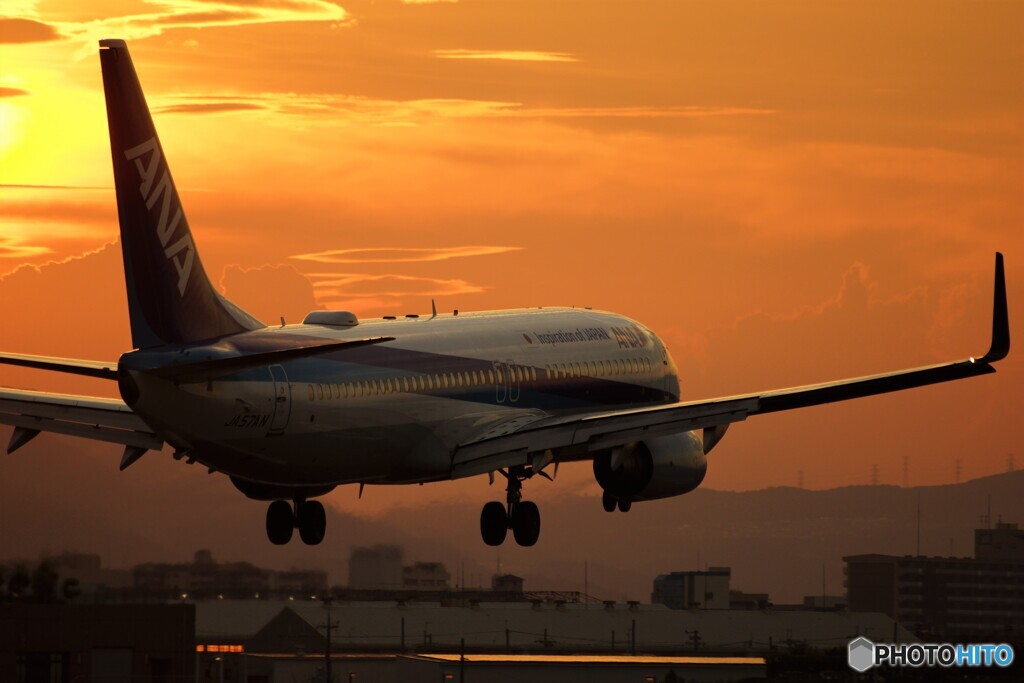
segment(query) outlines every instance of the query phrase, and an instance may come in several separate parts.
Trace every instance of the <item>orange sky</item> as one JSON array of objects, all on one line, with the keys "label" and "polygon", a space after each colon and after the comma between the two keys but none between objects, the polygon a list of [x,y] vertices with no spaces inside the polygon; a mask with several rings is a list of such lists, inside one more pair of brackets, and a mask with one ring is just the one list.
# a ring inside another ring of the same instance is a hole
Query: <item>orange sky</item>
[{"label": "orange sky", "polygon": [[[993,251],[1006,252],[1011,322],[1024,320],[1024,10],[1020,3],[456,2],[285,0],[4,1],[0,29],[0,349],[112,360],[130,344],[118,253],[116,214],[96,39],[127,38],[208,271],[245,308],[267,321],[297,320],[315,305],[350,308],[365,317],[428,311],[433,296],[440,308],[465,310],[544,305],[590,306],[631,315],[665,338],[679,366],[685,398],[693,399],[877,372],[984,353],[988,339]],[[712,458],[706,485],[724,490],[804,483],[813,488],[868,482],[875,462],[882,482],[901,484],[906,455],[912,484],[951,482],[959,458],[963,479],[1001,471],[1021,441],[1022,334],[1015,334],[1016,347],[994,377],[761,418],[734,427]],[[2,384],[108,394],[112,385],[5,369]],[[557,487],[537,485],[535,498],[597,488],[585,465],[562,473]],[[486,499],[494,492],[475,480],[437,488]],[[362,508],[391,503],[397,494],[383,493]],[[401,494],[406,501],[432,496],[423,488]],[[330,500],[345,507],[354,496],[339,491]]]}]

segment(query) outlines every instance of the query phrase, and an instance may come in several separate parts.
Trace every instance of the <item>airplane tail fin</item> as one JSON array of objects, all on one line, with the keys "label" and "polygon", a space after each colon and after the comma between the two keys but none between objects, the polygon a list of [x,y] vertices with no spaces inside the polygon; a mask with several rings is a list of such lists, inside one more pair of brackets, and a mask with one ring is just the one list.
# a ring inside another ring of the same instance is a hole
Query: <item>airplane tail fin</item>
[{"label": "airplane tail fin", "polygon": [[203,341],[265,326],[220,295],[206,275],[186,219],[125,41],[100,40],[100,56],[105,94],[133,344],[137,348]]}]

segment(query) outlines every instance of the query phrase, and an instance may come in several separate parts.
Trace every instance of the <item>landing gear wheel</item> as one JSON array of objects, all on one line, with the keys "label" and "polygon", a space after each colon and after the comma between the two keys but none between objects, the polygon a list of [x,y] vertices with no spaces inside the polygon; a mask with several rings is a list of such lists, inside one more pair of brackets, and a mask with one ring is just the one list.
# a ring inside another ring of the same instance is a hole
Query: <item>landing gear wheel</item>
[{"label": "landing gear wheel", "polygon": [[297,524],[299,529],[300,538],[306,545],[317,545],[324,539],[326,528],[326,515],[323,505],[318,501],[304,501],[298,504]]},{"label": "landing gear wheel", "polygon": [[481,536],[486,544],[490,546],[500,546],[506,538],[508,527],[508,519],[506,507],[499,502],[493,501],[485,504],[481,512],[480,523]]},{"label": "landing gear wheel", "polygon": [[287,501],[278,500],[271,503],[267,510],[266,521],[266,530],[269,540],[276,545],[285,545],[291,540],[295,523],[292,507]]},{"label": "landing gear wheel", "polygon": [[511,521],[514,536],[518,545],[527,547],[535,545],[539,537],[541,523],[539,509],[535,503],[527,501],[516,504],[512,509]]},{"label": "landing gear wheel", "polygon": [[607,491],[604,491],[602,497],[602,503],[603,509],[607,512],[615,512],[617,505],[617,498]]},{"label": "landing gear wheel", "polygon": [[632,502],[629,498],[623,498],[617,500],[618,508],[621,512],[629,512],[631,508]]}]

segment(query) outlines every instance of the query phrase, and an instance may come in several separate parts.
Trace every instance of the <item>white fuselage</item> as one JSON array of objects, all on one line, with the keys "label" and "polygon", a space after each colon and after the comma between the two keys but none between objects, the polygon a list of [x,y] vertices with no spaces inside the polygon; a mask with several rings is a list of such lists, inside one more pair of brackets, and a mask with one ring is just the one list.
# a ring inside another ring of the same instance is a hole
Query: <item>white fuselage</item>
[{"label": "white fuselage", "polygon": [[[273,366],[177,384],[138,371],[184,356],[186,350],[126,353],[121,362],[138,385],[139,395],[132,409],[178,450],[215,469],[244,480],[282,486],[312,486],[351,483],[412,483],[450,478],[455,448],[517,418],[568,414],[674,402],[680,397],[676,369],[662,342],[641,324],[617,314],[580,309],[546,308],[365,321],[355,326],[296,325],[250,331],[230,338],[234,349],[286,348],[324,339],[340,341],[380,336],[394,337],[394,341],[311,356]],[[188,347],[188,360],[216,357],[222,353],[216,342],[207,347]]]}]

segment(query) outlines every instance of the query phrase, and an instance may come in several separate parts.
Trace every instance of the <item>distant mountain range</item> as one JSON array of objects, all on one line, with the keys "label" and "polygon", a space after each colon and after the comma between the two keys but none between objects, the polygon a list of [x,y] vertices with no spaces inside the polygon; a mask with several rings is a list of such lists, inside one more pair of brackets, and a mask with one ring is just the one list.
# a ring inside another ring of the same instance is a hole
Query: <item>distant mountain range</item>
[{"label": "distant mountain range", "polygon": [[484,546],[478,535],[479,497],[498,494],[494,489],[476,496],[453,495],[447,502],[399,504],[369,518],[329,510],[328,537],[321,547],[269,545],[262,524],[264,504],[246,500],[221,476],[209,476],[197,466],[185,467],[162,454],[151,454],[120,475],[108,447],[76,444],[72,452],[56,447],[70,442],[56,439],[24,448],[0,464],[0,560],[71,550],[101,553],[105,566],[126,567],[145,561],[189,561],[197,548],[208,548],[218,560],[246,560],[265,567],[326,569],[334,583],[346,583],[349,550],[353,545],[394,544],[404,545],[406,561],[444,561],[455,583],[487,586],[497,569],[524,577],[527,590],[584,590],[601,599],[648,601],[656,574],[708,566],[732,566],[732,588],[752,592],[768,592],[775,603],[799,602],[805,594],[842,594],[842,556],[862,553],[915,554],[918,542],[918,512],[920,508],[920,551],[927,555],[973,556],[973,531],[991,506],[992,521],[1024,522],[1024,470],[951,485],[926,487],[858,486],[818,491],[782,487],[740,493],[700,489],[678,498],[634,505],[630,514],[604,512],[596,495],[544,495],[542,540],[533,549],[507,544],[498,550]]}]

